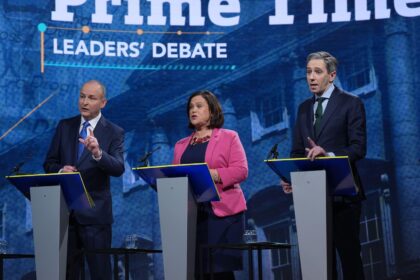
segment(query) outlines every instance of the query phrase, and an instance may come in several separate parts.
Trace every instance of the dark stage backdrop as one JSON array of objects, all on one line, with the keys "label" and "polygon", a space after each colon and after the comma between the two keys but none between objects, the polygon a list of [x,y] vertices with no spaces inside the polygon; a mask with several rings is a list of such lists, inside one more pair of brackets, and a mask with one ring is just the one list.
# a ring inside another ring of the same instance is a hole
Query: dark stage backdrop
[{"label": "dark stage backdrop", "polygon": [[[24,162],[22,172],[39,173],[57,121],[77,114],[78,91],[84,81],[99,79],[107,86],[109,101],[102,114],[126,129],[125,175],[112,180],[114,205],[113,246],[123,246],[127,235],[137,234],[139,246],[160,248],[160,234],[156,193],[130,171],[145,153],[157,147],[162,147],[151,157],[152,164],[167,164],[171,162],[174,142],[189,134],[185,109],[187,97],[197,89],[211,89],[221,100],[226,117],[226,127],[237,130],[245,147],[249,163],[249,178],[242,184],[248,203],[247,219],[254,219],[261,240],[297,243],[291,197],[282,194],[277,178],[262,161],[273,144],[279,143],[280,157],[287,157],[291,146],[291,133],[298,104],[310,96],[305,79],[305,58],[310,51],[327,50],[340,60],[337,85],[359,96],[367,106],[368,150],[366,159],[359,164],[368,195],[361,221],[364,265],[367,279],[420,279],[420,128],[418,95],[420,62],[420,1],[406,0],[311,1],[271,0],[128,0],[124,1],[62,0],[1,0],[0,5],[0,134],[4,135],[16,122],[51,95],[49,100],[0,140],[0,238],[8,241],[8,252],[31,253],[33,249],[30,203],[3,178],[19,163]],[[267,271],[271,271],[270,279],[301,279],[297,249],[265,254]],[[152,279],[163,279],[162,257],[156,256],[137,256],[129,272],[133,280],[147,274]],[[34,260],[16,260],[5,263],[6,273],[13,279],[32,279],[34,267]],[[240,279],[246,279],[246,274],[238,272]]]}]

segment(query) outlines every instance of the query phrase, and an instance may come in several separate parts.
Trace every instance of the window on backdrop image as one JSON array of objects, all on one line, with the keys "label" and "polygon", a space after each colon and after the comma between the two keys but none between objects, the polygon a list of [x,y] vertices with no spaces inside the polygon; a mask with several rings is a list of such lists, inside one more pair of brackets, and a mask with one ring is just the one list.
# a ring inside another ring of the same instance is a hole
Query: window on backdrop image
[{"label": "window on backdrop image", "polygon": [[266,91],[259,94],[254,100],[250,114],[251,118],[252,138],[252,142],[258,141],[266,135],[277,132],[281,132],[288,129],[289,125],[289,114],[286,106],[286,102],[284,99],[286,95],[284,87],[280,88],[280,89],[276,87],[275,89]]},{"label": "window on backdrop image", "polygon": [[265,127],[269,127],[277,124],[283,121],[282,114],[282,109],[285,107],[281,99],[281,94],[277,92],[274,94],[259,96],[256,100],[256,108],[261,124]]},{"label": "window on backdrop image", "polygon": [[[274,279],[278,280],[283,279],[293,279],[292,274],[291,254],[291,250],[277,249],[271,251],[271,259],[272,263],[271,265],[274,277]],[[277,221],[272,223],[264,228],[264,231],[268,240],[275,242],[290,243],[290,225],[289,221]]]},{"label": "window on backdrop image", "polygon": [[360,237],[362,248],[362,257],[364,264],[364,272],[366,280],[372,280],[380,278],[386,278],[385,272],[386,270],[386,258],[384,250],[385,246],[384,247],[383,225],[382,221],[386,221],[381,210],[384,209],[381,199],[376,192],[368,195],[369,203],[365,203],[362,209],[362,212],[360,226],[361,228],[360,233]]},{"label": "window on backdrop image", "polygon": [[339,61],[340,65],[340,71],[338,74],[341,79],[342,86],[348,91],[358,94],[357,93],[364,88],[368,87],[372,90],[376,89],[376,79],[373,64],[372,58],[369,51],[365,51],[371,49],[367,46],[361,46],[355,50],[354,53],[358,53],[359,59],[352,59],[355,57],[350,55],[346,56],[341,56],[344,58]]}]

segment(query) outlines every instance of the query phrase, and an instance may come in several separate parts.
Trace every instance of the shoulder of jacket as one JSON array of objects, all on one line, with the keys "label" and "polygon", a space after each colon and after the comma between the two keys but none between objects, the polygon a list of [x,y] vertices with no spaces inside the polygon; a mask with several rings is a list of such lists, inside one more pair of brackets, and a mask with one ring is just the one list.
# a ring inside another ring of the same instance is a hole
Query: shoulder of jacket
[{"label": "shoulder of jacket", "polygon": [[120,133],[124,133],[125,131],[123,128],[116,124],[112,122],[108,121],[108,123],[112,128]]},{"label": "shoulder of jacket", "polygon": [[231,138],[239,136],[237,135],[239,134],[235,131],[230,129],[219,128],[217,132],[219,136],[225,137],[229,137]]},{"label": "shoulder of jacket", "polygon": [[352,93],[341,90],[338,95],[338,97],[342,100],[346,102],[358,102],[362,103],[362,101],[360,97]]},{"label": "shoulder of jacket", "polygon": [[69,118],[61,119],[59,122],[59,124],[63,125],[64,124],[72,124],[76,122],[79,122],[80,124],[81,119],[80,115],[76,115],[78,116],[74,116]]}]

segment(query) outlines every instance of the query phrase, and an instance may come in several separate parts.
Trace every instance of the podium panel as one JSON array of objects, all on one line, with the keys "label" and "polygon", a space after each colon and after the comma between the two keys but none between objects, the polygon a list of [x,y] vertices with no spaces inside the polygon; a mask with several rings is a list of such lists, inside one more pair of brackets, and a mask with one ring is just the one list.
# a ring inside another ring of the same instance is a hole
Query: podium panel
[{"label": "podium panel", "polygon": [[194,279],[195,260],[197,209],[196,203],[190,189],[187,176],[179,178],[165,178],[157,179],[157,184],[160,222],[164,263],[164,269],[165,279],[170,280],[186,279],[190,280]]},{"label": "podium panel", "polygon": [[69,209],[75,209],[79,210],[94,206],[94,202],[87,191],[79,172],[72,173],[40,174],[10,176],[6,177],[25,197],[31,200],[33,232],[35,252],[35,259],[37,279],[52,279],[65,280],[66,276],[67,251],[68,243],[68,225]]},{"label": "podium panel", "polygon": [[166,280],[177,280],[182,279],[193,280],[195,271],[196,236],[197,214],[197,203],[211,201],[216,201],[220,200],[217,189],[211,177],[207,163],[198,163],[196,164],[186,164],[159,166],[143,167],[133,168],[133,170],[155,189],[158,194],[159,213],[164,263],[164,274]]},{"label": "podium panel", "polygon": [[329,201],[329,196],[326,189],[326,171],[306,171],[304,172],[291,172],[291,178],[293,189],[293,199],[299,248],[299,253],[301,265],[302,279],[324,280],[328,280],[332,279],[332,255],[331,228],[330,224],[331,214],[331,209]]},{"label": "podium panel", "polygon": [[47,187],[34,187],[30,188],[32,211],[32,219],[34,227],[33,232],[34,238],[36,273],[38,279],[53,279],[66,280],[66,268],[68,237],[68,219],[69,213],[60,186],[49,186]]},{"label": "podium panel", "polygon": [[302,274],[302,279],[327,280],[332,279],[332,258],[333,254],[332,243],[332,208],[331,197],[336,195],[349,196],[357,195],[358,190],[353,178],[352,170],[347,156],[340,156],[338,157],[325,157],[317,158],[313,161],[307,158],[295,158],[266,160],[267,165],[284,181],[291,183],[293,190],[292,194],[295,214]]}]

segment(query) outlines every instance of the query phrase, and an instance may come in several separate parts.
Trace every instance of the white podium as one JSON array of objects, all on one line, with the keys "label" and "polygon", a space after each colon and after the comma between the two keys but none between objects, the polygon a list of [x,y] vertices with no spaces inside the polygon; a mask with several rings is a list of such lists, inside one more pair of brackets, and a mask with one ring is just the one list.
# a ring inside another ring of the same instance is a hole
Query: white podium
[{"label": "white podium", "polygon": [[308,158],[292,159],[283,159],[267,160],[266,162],[284,181],[291,182],[293,189],[293,199],[296,222],[302,277],[303,280],[328,280],[332,279],[333,250],[332,243],[332,208],[331,198],[335,195],[345,195],[352,196],[357,194],[357,190],[353,179],[350,165],[347,157],[325,157],[323,158],[318,158],[311,162]]},{"label": "white podium", "polygon": [[158,197],[159,211],[164,267],[165,280],[177,280],[181,279],[194,280],[195,265],[197,210],[197,203],[209,201],[215,201],[219,200],[219,196],[210,174],[207,164],[187,164],[150,167],[141,167],[132,169],[136,172],[147,182],[153,187],[157,189]]},{"label": "white podium", "polygon": [[18,175],[5,177],[31,201],[32,213],[33,235],[34,240],[36,273],[37,279],[49,279],[66,280],[66,270],[68,235],[69,209],[84,209],[93,206],[93,202],[86,190],[83,183],[80,173],[61,173],[55,174]]},{"label": "white podium", "polygon": [[327,191],[326,184],[326,171],[321,171],[291,172],[291,180],[293,188],[293,199],[299,248],[300,259],[301,263],[302,279],[327,280],[332,279],[332,249],[331,226],[331,205]]}]

